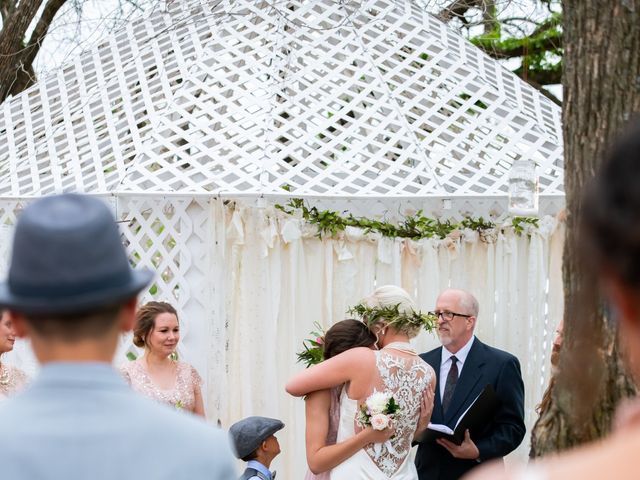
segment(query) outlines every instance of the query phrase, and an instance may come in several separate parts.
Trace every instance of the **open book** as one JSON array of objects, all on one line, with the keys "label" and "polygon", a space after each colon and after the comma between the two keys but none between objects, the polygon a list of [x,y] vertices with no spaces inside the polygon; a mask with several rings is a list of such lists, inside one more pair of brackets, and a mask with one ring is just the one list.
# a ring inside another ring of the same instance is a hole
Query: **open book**
[{"label": "open book", "polygon": [[458,445],[460,445],[464,439],[465,432],[468,428],[471,431],[483,427],[486,423],[492,419],[499,402],[494,390],[492,386],[488,384],[463,413],[459,418],[453,430],[446,425],[429,423],[428,427],[418,441],[423,442],[435,441],[438,438],[444,438]]}]

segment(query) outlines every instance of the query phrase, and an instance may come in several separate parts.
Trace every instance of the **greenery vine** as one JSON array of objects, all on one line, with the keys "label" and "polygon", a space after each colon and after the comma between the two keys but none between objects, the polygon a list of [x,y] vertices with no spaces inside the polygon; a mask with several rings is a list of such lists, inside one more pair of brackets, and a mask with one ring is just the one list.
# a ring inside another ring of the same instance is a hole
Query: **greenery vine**
[{"label": "greenery vine", "polygon": [[[465,229],[476,231],[480,233],[496,229],[495,223],[482,217],[465,217],[460,221],[435,219],[424,216],[422,210],[417,211],[415,215],[407,216],[397,225],[384,221],[354,216],[350,213],[345,216],[336,211],[326,210],[320,210],[316,207],[309,207],[302,198],[293,198],[285,205],[276,204],[275,208],[289,215],[294,215],[299,211],[305,221],[317,227],[317,237],[327,236],[332,237],[343,231],[349,226],[363,229],[365,233],[378,233],[385,237],[392,237],[407,238],[417,240],[425,238],[435,238],[444,239],[454,231]],[[511,225],[517,234],[523,234],[527,226],[538,228],[539,224],[539,219],[535,217],[528,217],[516,216],[511,219]]]}]

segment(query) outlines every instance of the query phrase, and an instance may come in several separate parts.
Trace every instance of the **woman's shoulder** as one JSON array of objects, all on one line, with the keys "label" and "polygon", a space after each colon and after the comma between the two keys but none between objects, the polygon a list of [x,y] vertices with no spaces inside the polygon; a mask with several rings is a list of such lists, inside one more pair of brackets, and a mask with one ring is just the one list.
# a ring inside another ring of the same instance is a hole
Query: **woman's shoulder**
[{"label": "woman's shoulder", "polygon": [[135,382],[140,381],[141,374],[138,360],[129,360],[119,366],[118,369],[121,375],[130,385]]},{"label": "woman's shoulder", "polygon": [[196,368],[190,364],[186,362],[180,361],[176,361],[178,374],[183,375],[194,383],[199,385],[202,383],[202,379],[198,372]]},{"label": "woman's shoulder", "polygon": [[376,351],[371,349],[367,347],[354,347],[343,352],[333,358],[341,357],[342,358],[365,358],[374,359]]},{"label": "woman's shoulder", "polygon": [[121,373],[125,374],[130,373],[138,368],[138,365],[139,361],[137,360],[127,360],[127,361],[119,365],[118,369]]},{"label": "woman's shoulder", "polygon": [[419,367],[423,368],[426,372],[430,379],[435,377],[435,371],[431,365],[419,356],[416,362],[421,366]]}]

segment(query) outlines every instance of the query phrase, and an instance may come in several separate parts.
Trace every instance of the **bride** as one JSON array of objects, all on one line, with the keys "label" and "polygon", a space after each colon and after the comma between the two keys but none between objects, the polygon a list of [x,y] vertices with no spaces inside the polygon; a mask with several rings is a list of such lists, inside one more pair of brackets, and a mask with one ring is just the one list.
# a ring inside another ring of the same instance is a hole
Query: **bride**
[{"label": "bride", "polygon": [[375,351],[362,347],[351,349],[294,376],[286,385],[287,392],[295,396],[302,396],[314,391],[346,384],[341,393],[337,443],[346,440],[364,428],[357,421],[359,407],[373,392],[390,392],[400,407],[393,420],[394,437],[380,444],[370,444],[334,468],[330,474],[331,480],[352,480],[363,478],[374,480],[417,480],[417,472],[410,457],[411,443],[418,424],[423,393],[425,389],[435,390],[435,375],[431,367],[419,357],[409,342],[422,327],[432,328],[432,320],[417,312],[407,292],[396,286],[385,286],[379,288],[352,311],[360,315],[378,339],[377,344],[380,350]]}]

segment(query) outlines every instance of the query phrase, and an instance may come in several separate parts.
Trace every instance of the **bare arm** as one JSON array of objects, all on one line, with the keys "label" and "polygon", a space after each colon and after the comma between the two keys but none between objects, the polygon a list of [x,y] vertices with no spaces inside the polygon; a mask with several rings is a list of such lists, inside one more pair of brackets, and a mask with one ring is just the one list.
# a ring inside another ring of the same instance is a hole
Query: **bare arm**
[{"label": "bare arm", "polygon": [[194,408],[193,413],[200,416],[204,418],[205,417],[205,413],[202,394],[201,389],[199,385],[194,385]]},{"label": "bare arm", "polygon": [[[315,391],[327,389],[350,382],[357,377],[362,378],[363,366],[373,364],[373,351],[364,347],[357,347],[349,350],[300,372],[292,377],[286,384],[286,391],[293,396],[303,396]],[[366,392],[353,392],[354,387],[351,383],[349,396],[353,393],[352,399],[362,397]]]},{"label": "bare arm", "polygon": [[381,431],[376,431],[369,427],[342,442],[332,445],[326,445],[326,439],[329,428],[330,417],[329,413],[331,402],[331,395],[329,390],[314,391],[306,397],[305,407],[306,419],[306,446],[307,462],[310,470],[315,474],[330,470],[350,457],[370,443],[380,443],[390,438],[395,431],[391,428]]},{"label": "bare arm", "polygon": [[192,366],[189,365],[191,377],[191,382],[193,386],[194,402],[193,413],[202,417],[206,418],[204,407],[202,394],[201,389],[202,380],[196,369]]}]

